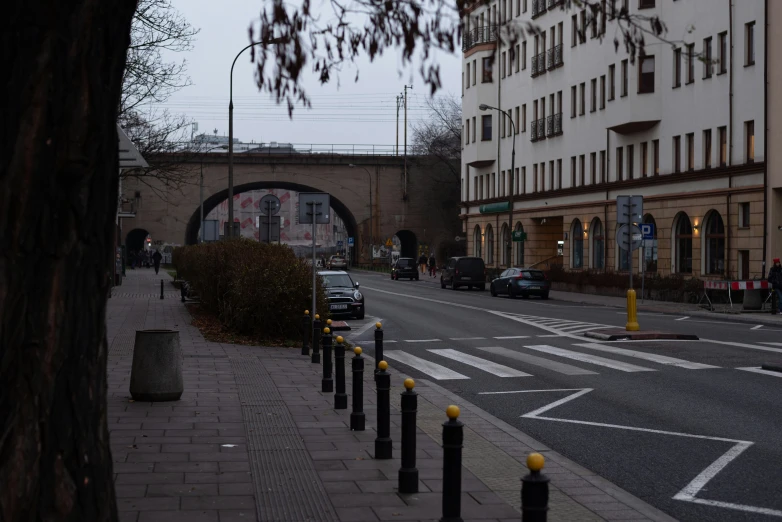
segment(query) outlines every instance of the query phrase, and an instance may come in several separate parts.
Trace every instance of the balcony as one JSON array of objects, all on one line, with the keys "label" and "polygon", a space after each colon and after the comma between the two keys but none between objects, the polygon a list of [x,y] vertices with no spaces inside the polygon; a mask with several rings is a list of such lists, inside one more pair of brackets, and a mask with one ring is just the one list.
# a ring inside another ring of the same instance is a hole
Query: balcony
[{"label": "balcony", "polygon": [[546,72],[546,53],[545,51],[531,57],[531,77],[536,77]]},{"label": "balcony", "polygon": [[487,26],[475,28],[468,31],[463,35],[463,52],[465,52],[480,44],[495,43],[497,40],[497,28],[496,24],[491,26]]},{"label": "balcony", "polygon": [[532,0],[532,17],[533,19],[545,13],[547,8],[547,0]]},{"label": "balcony", "polygon": [[560,5],[564,4],[564,0],[548,0],[548,10],[550,10],[559,5]]},{"label": "balcony", "polygon": [[[531,137],[531,141],[534,142],[546,139],[546,118],[542,118],[537,120],[532,121],[530,125]],[[560,119],[560,128],[561,126],[561,117]]]},{"label": "balcony", "polygon": [[552,48],[547,51],[548,65],[548,70],[552,70],[559,67],[563,66],[563,48],[562,43]]},{"label": "balcony", "polygon": [[546,122],[546,137],[552,137],[559,136],[563,134],[562,125],[562,112],[556,114],[548,116]]}]

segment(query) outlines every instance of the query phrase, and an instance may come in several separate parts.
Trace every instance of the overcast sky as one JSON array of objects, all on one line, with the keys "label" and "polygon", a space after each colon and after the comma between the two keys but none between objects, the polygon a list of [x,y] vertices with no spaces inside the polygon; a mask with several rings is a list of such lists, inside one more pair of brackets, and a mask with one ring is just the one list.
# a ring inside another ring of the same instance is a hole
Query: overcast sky
[{"label": "overcast sky", "polygon": [[[340,74],[340,85],[335,81],[321,87],[313,74],[308,70],[305,86],[312,100],[312,109],[297,108],[291,121],[284,106],[277,106],[267,92],[259,92],[254,80],[254,69],[248,49],[238,60],[234,72],[234,136],[243,141],[330,144],[366,144],[393,145],[396,138],[396,96],[402,92],[405,83],[413,85],[413,90],[409,91],[408,118],[412,121],[425,115],[423,108],[428,91],[417,72],[417,65],[402,71],[398,52],[390,52],[374,64],[366,60],[359,63],[359,81],[355,84],[356,69],[347,69]],[[194,50],[186,55],[188,69],[193,85],[177,93],[161,106],[173,112],[185,114],[199,123],[199,133],[212,133],[216,128],[219,135],[228,135],[228,106],[230,65],[237,52],[249,43],[248,28],[257,18],[264,0],[226,0],[219,3],[212,0],[171,0],[193,26],[201,30],[196,38]],[[439,58],[444,93],[460,94],[461,66],[459,56],[442,54]],[[400,144],[403,130],[400,122]]]}]

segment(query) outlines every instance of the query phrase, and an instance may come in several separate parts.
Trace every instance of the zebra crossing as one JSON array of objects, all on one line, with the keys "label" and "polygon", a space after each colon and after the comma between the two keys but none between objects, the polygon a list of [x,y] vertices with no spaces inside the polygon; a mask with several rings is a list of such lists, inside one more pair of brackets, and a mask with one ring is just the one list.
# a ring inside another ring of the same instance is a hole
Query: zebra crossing
[{"label": "zebra crossing", "polygon": [[577,336],[585,333],[589,331],[616,327],[614,326],[596,323],[535,316],[524,314],[501,312],[491,312],[497,315],[531,326],[539,328],[557,335],[566,335]]},{"label": "zebra crossing", "polygon": [[[717,369],[721,367],[654,353],[650,353],[597,343],[574,343],[570,349],[544,344],[533,344],[517,345],[514,349],[498,346],[479,346],[470,350],[502,361],[493,360],[452,348],[433,348],[422,350],[416,355],[404,349],[391,349],[384,352],[385,359],[403,364],[435,380],[471,379],[464,372],[461,365],[501,378],[517,378],[534,377],[537,370],[549,371],[569,376],[596,375],[603,371],[615,371],[625,373],[657,372],[660,367],[673,367],[685,370],[700,370]],[[604,354],[643,361],[643,365],[593,353]],[[522,363],[524,370],[511,366],[515,363]],[[457,368],[448,367],[451,362],[457,363]]]}]

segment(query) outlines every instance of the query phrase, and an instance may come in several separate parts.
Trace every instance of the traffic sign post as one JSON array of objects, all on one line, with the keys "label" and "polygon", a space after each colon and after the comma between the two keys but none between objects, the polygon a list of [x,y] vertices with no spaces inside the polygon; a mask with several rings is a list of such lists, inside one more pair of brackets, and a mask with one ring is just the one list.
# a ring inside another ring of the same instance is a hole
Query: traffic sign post
[{"label": "traffic sign post", "polygon": [[316,224],[330,224],[330,195],[327,193],[299,193],[299,224],[312,224],[312,303],[311,314],[315,318],[316,310],[316,278],[317,274],[316,251]]},{"label": "traffic sign post", "polygon": [[640,246],[643,235],[640,229],[633,223],[641,223],[643,219],[643,196],[617,196],[617,223],[624,223],[617,234],[617,241],[620,246],[624,245],[627,251],[628,263],[629,285],[627,293],[627,316],[626,331],[638,331],[640,328],[637,322],[636,307],[636,296],[633,287],[633,273],[632,252]]},{"label": "traffic sign post", "polygon": [[352,237],[348,237],[348,245],[349,247],[353,247],[354,245],[354,238]]},{"label": "traffic sign post", "polygon": [[512,234],[512,241],[515,242],[523,242],[527,240],[527,233],[523,231],[519,230],[517,231],[513,231]]},{"label": "traffic sign post", "polygon": [[[274,239],[274,235],[272,231],[273,224],[277,223],[276,232],[276,240],[280,241],[279,232],[279,217],[275,218],[271,217],[277,215],[280,209],[281,205],[279,198],[275,195],[271,194],[266,194],[261,199],[259,203],[259,210],[263,215],[267,217],[266,221],[267,227],[266,242],[270,244]],[[260,238],[263,234],[259,234],[259,240],[264,241]]]},{"label": "traffic sign post", "polygon": [[645,254],[646,242],[648,240],[654,240],[655,232],[655,223],[644,223],[639,225],[642,235],[643,242],[642,243],[641,265],[642,275],[642,303],[644,302],[645,294],[644,290],[645,284],[645,264],[646,258]]}]

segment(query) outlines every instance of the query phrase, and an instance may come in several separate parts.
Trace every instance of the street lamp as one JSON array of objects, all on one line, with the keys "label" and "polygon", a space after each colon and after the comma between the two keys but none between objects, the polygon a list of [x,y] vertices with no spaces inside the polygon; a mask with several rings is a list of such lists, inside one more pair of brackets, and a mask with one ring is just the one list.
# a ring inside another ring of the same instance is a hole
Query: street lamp
[{"label": "street lamp", "polygon": [[242,53],[251,47],[262,44],[264,42],[253,42],[242,49],[236,56],[233,61],[230,72],[229,114],[229,132],[228,155],[228,220],[229,224],[227,236],[233,238],[233,229],[234,225],[233,210],[233,102],[232,97],[233,75],[233,71],[236,61]]},{"label": "street lamp", "polygon": [[225,150],[226,146],[222,145],[207,149],[203,153],[200,164],[200,182],[199,186],[200,212],[200,220],[199,239],[199,243],[203,243],[204,239],[204,223],[203,190],[203,165],[206,154],[214,150],[221,149]]},{"label": "street lamp", "polygon": [[[368,174],[369,184],[369,208],[370,212],[369,221],[369,241],[370,263],[371,261],[372,254],[371,250],[372,248],[373,222],[372,193],[372,176],[369,170],[362,166],[360,167]],[[358,165],[352,164],[347,165],[351,168],[356,168]]]},{"label": "street lamp", "polygon": [[482,111],[491,110],[495,110],[501,113],[509,119],[511,123],[513,136],[512,151],[511,172],[509,178],[509,223],[507,252],[508,266],[512,265],[512,252],[513,214],[513,182],[515,174],[515,153],[516,131],[515,123],[509,111],[503,111],[502,109],[484,104],[480,104],[478,108]]}]

